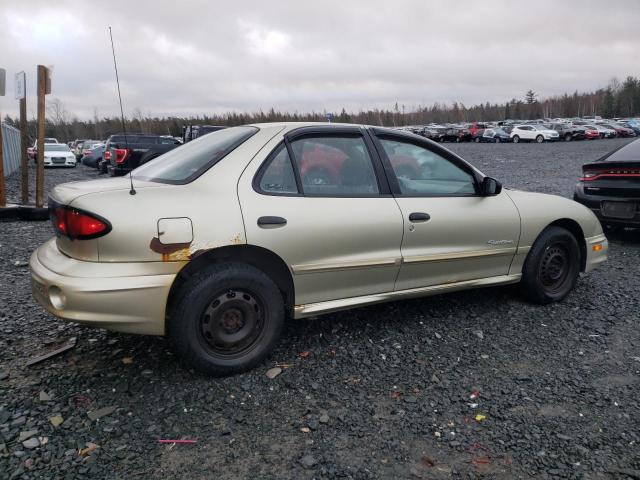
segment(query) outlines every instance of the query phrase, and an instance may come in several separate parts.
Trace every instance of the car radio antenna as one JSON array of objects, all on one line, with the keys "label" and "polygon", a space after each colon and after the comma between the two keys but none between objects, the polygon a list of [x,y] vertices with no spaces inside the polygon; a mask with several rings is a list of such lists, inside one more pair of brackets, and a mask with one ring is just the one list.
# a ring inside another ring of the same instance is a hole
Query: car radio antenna
[{"label": "car radio antenna", "polygon": [[[119,98],[119,102],[121,113],[121,117],[122,125],[126,148],[129,149],[127,136],[126,131],[125,119],[123,111],[122,101],[119,82],[116,58],[113,40],[111,26],[109,26],[109,31],[111,43],[114,65],[118,94]],[[132,178],[132,171],[130,171],[130,195],[135,195],[136,191],[134,188]]]}]

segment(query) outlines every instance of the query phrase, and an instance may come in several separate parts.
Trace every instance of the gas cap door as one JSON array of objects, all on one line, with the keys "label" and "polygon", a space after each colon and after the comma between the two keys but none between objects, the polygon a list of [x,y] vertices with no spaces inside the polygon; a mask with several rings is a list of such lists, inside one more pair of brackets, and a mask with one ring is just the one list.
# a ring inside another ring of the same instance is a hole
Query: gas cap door
[{"label": "gas cap door", "polygon": [[158,239],[163,245],[182,244],[190,244],[193,240],[193,227],[190,218],[186,217],[177,217],[175,218],[163,218],[159,219],[157,224],[158,230]]}]

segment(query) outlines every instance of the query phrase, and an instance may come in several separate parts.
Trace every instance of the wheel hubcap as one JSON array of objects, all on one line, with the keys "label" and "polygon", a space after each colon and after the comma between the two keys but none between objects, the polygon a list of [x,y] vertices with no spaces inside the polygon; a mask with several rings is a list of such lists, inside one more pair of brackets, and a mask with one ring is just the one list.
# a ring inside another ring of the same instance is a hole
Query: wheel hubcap
[{"label": "wheel hubcap", "polygon": [[546,249],[541,262],[540,269],[540,279],[542,284],[548,291],[552,291],[556,290],[562,286],[568,275],[569,271],[569,255],[566,249],[561,244],[555,244],[550,246]]},{"label": "wheel hubcap", "polygon": [[264,308],[261,300],[250,291],[241,289],[230,289],[216,296],[207,307],[201,317],[200,322],[199,335],[205,346],[214,354],[224,356],[236,355],[244,352],[253,346],[263,330],[264,324]]}]

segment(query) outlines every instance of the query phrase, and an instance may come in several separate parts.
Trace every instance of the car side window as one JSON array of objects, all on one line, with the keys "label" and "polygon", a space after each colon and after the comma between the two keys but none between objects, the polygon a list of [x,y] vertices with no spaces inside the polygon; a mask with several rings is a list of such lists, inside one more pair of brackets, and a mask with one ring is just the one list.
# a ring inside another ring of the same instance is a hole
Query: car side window
[{"label": "car side window", "polygon": [[319,136],[305,137],[290,142],[295,164],[299,174],[304,195],[336,196],[363,195],[379,195],[379,189],[371,157],[362,136],[358,135],[348,136]]},{"label": "car side window", "polygon": [[476,194],[474,177],[469,173],[442,156],[424,147],[403,141],[387,139],[379,139],[397,179],[402,195],[413,196],[467,196]]},{"label": "car side window", "polygon": [[272,156],[267,166],[262,173],[259,182],[259,189],[263,192],[273,194],[297,194],[298,192],[294,172],[288,151],[284,144],[280,144]]}]

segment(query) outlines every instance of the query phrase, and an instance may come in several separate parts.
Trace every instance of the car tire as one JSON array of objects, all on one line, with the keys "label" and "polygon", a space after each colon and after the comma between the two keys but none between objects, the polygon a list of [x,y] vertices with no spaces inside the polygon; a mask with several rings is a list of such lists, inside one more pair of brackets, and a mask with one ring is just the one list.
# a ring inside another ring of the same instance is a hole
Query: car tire
[{"label": "car tire", "polygon": [[580,269],[580,249],[576,238],[567,230],[561,227],[552,226],[545,229],[535,241],[524,263],[521,284],[521,288],[524,295],[529,301],[539,304],[547,304],[559,301],[566,297],[576,284]]},{"label": "car tire", "polygon": [[500,143],[501,141],[499,137],[495,137],[494,140],[495,143]]},{"label": "car tire", "polygon": [[564,136],[564,140],[567,141],[567,142],[572,140],[572,135],[568,133]]},{"label": "car tire", "polygon": [[535,141],[538,143],[543,143],[544,141],[544,137],[541,135],[537,135]]},{"label": "car tire", "polygon": [[475,137],[474,141],[476,142],[474,143],[479,143],[481,142],[481,138],[479,137]]},{"label": "car tire", "polygon": [[513,143],[519,143],[520,141],[520,139],[518,135],[514,135],[513,138]]},{"label": "car tire", "polygon": [[259,364],[272,351],[282,332],[285,316],[283,297],[275,283],[263,272],[247,264],[235,263],[223,263],[211,266],[194,275],[180,288],[175,305],[167,322],[167,332],[176,351],[184,361],[198,370],[213,376],[225,376],[249,370]]}]

